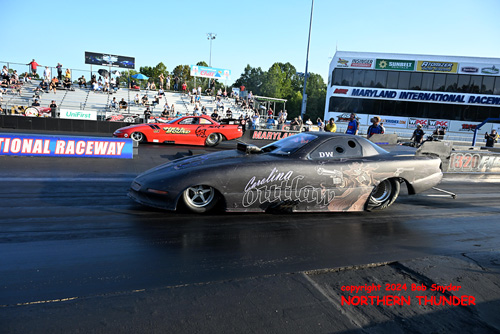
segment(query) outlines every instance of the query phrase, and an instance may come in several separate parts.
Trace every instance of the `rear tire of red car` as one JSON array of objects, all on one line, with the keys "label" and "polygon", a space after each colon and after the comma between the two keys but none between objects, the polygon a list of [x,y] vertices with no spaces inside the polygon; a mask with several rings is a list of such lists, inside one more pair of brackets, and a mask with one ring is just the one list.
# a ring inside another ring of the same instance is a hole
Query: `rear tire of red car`
[{"label": "rear tire of red car", "polygon": [[133,132],[130,137],[133,141],[140,143],[144,142],[145,141],[145,137],[143,133],[139,132]]},{"label": "rear tire of red car", "polygon": [[205,145],[209,147],[213,147],[219,144],[222,138],[222,137],[220,134],[216,133],[212,133],[208,135],[205,141]]},{"label": "rear tire of red car", "polygon": [[195,213],[204,213],[209,211],[213,209],[217,204],[220,198],[216,190],[212,187],[205,185],[198,185],[187,188],[183,193],[183,199],[186,206],[189,210]]},{"label": "rear tire of red car", "polygon": [[387,179],[382,181],[375,187],[370,195],[367,206],[367,210],[381,210],[385,209],[395,202],[398,196],[400,191],[400,183],[398,179],[391,178],[393,179]]}]

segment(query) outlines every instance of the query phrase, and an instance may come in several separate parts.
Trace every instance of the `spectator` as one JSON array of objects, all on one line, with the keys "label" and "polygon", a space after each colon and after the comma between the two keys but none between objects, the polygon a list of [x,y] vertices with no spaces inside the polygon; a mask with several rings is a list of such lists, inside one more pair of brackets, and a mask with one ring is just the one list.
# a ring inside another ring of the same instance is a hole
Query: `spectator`
[{"label": "spectator", "polygon": [[158,95],[160,96],[164,96],[165,95],[164,91],[162,87],[160,87],[160,89],[158,91]]},{"label": "spectator", "polygon": [[40,89],[46,92],[48,92],[49,88],[49,84],[47,80],[43,80],[40,84]]},{"label": "spectator", "polygon": [[9,77],[9,73],[6,65],[4,65],[1,72],[2,78],[2,79],[9,80],[10,76]]},{"label": "spectator", "polygon": [[152,111],[151,113],[150,107],[149,108],[148,106],[144,112],[144,117],[145,123],[148,123],[151,115],[152,115]]},{"label": "spectator", "polygon": [[257,111],[255,111],[253,116],[252,117],[252,129],[256,129],[258,125],[260,117]]},{"label": "spectator", "polygon": [[31,76],[30,78],[27,72],[25,72],[24,75],[23,79],[24,83],[31,83]]},{"label": "spectator", "polygon": [[141,104],[140,103],[140,99],[139,94],[136,94],[135,98],[134,96],[134,103],[137,105]]},{"label": "spectator", "polygon": [[227,118],[231,119],[232,117],[232,112],[230,108],[228,108],[226,112],[226,118]]},{"label": "spectator", "polygon": [[373,124],[369,126],[367,132],[367,138],[369,139],[372,135],[377,134],[384,134],[385,132],[385,128],[380,123],[380,117],[376,116],[370,119],[370,120],[372,123]]},{"label": "spectator", "polygon": [[36,76],[37,68],[39,66],[41,66],[37,63],[36,62],[34,58],[30,63],[26,64],[29,65],[30,65],[30,69],[33,76]]},{"label": "spectator", "polygon": [[274,119],[272,115],[269,115],[266,121],[266,128],[269,129],[273,129],[273,128],[275,124],[275,123]]},{"label": "spectator", "polygon": [[71,89],[72,84],[71,79],[66,77],[64,80],[63,85],[63,87],[67,89]]},{"label": "spectator", "polygon": [[170,116],[170,112],[169,109],[170,109],[167,103],[164,106],[164,108],[161,114],[162,117],[168,117]]},{"label": "spectator", "polygon": [[78,80],[78,82],[81,89],[83,85],[86,89],[86,80],[82,74],[82,78],[81,76]]},{"label": "spectator", "polygon": [[159,77],[160,83],[160,88],[163,89],[164,81],[165,77],[164,77],[163,73],[160,73]]},{"label": "spectator", "polygon": [[268,116],[273,116],[274,112],[273,112],[272,108],[269,108],[267,112]]},{"label": "spectator", "polygon": [[297,119],[298,125],[298,131],[302,132],[303,130],[303,121],[301,116],[298,116],[298,121]]},{"label": "spectator", "polygon": [[290,123],[290,129],[293,131],[298,131],[298,119],[296,116]]},{"label": "spectator", "polygon": [[324,129],[326,132],[330,132],[335,133],[337,128],[337,127],[335,123],[333,118],[330,118],[328,123],[324,128]]},{"label": "spectator", "polygon": [[356,135],[358,134],[359,127],[359,124],[356,118],[356,114],[355,113],[351,113],[350,116],[350,121],[349,121],[347,129],[345,133],[347,134],[351,134]]},{"label": "spectator", "polygon": [[170,90],[170,83],[171,79],[169,74],[166,79],[166,90]]},{"label": "spectator", "polygon": [[212,113],[210,117],[215,121],[217,122],[219,121],[219,117],[217,109],[215,109],[213,113]]},{"label": "spectator", "polygon": [[71,73],[70,69],[66,69],[65,76],[65,78],[67,78],[71,80]]},{"label": "spectator", "polygon": [[62,81],[62,66],[59,62],[56,67],[58,75],[58,80],[61,81]]},{"label": "spectator", "polygon": [[116,100],[116,96],[115,98],[114,96],[110,104],[110,109],[113,110],[117,110],[118,108],[118,104]]},{"label": "spectator", "polygon": [[180,79],[176,76],[175,76],[173,80],[174,82],[174,90],[177,91],[178,91],[178,84]]},{"label": "spectator", "polygon": [[311,131],[311,127],[313,124],[311,120],[309,119],[311,118],[308,118],[305,123],[306,124],[306,128],[307,130],[305,131]]},{"label": "spectator", "polygon": [[44,69],[43,75],[45,80],[50,80],[51,76],[51,72],[49,68],[47,67],[49,66],[45,66],[45,71]]},{"label": "spectator", "polygon": [[499,137],[496,130],[494,128],[489,135],[486,131],[485,135],[486,143],[486,147],[494,147],[494,145],[497,141]]},{"label": "spectator", "polygon": [[434,131],[433,133],[433,137],[438,140],[443,140],[446,133],[445,128],[443,127],[437,127]]},{"label": "spectator", "polygon": [[320,131],[324,131],[325,124],[324,123],[321,119],[322,118],[317,118],[317,123],[319,130]]},{"label": "spectator", "polygon": [[417,147],[421,145],[423,141],[423,138],[425,133],[422,129],[422,125],[421,124],[417,124],[417,128],[414,131],[412,136],[410,140],[412,141],[413,145],[413,146]]},{"label": "spectator", "polygon": [[56,94],[56,89],[59,81],[58,80],[55,76],[50,83],[49,88],[49,93],[51,90],[55,93],[53,94]]},{"label": "spectator", "polygon": [[122,111],[123,110],[127,109],[128,105],[126,101],[124,99],[123,97],[119,103],[119,107]]},{"label": "spectator", "polygon": [[182,85],[182,91],[183,93],[187,93],[187,85],[185,81]]},{"label": "spectator", "polygon": [[40,102],[39,104],[38,99],[35,99],[33,103],[32,102],[32,106],[36,107],[41,105],[40,104]]},{"label": "spectator", "polygon": [[148,97],[146,93],[142,98],[142,105],[145,106],[146,106],[147,103],[148,105]]},{"label": "spectator", "polygon": [[175,106],[173,103],[171,106],[171,115],[175,115]]},{"label": "spectator", "polygon": [[282,111],[280,111],[278,118],[278,130],[283,130],[284,125],[286,121],[285,119]]},{"label": "spectator", "polygon": [[156,90],[156,86],[154,80],[151,84],[150,89],[152,90]]},{"label": "spectator", "polygon": [[55,101],[56,100],[52,100],[50,105],[49,106],[50,110],[51,108],[51,117],[55,118],[56,116],[57,118],[56,110],[57,112],[57,105]]}]

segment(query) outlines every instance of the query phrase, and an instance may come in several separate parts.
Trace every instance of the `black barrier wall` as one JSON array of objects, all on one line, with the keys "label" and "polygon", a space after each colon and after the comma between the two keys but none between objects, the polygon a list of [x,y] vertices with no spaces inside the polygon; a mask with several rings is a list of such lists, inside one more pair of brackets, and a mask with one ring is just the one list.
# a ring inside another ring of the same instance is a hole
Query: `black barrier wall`
[{"label": "black barrier wall", "polygon": [[27,130],[57,131],[72,132],[102,133],[111,134],[117,129],[126,126],[130,125],[130,123],[102,121],[76,120],[55,118],[35,117],[13,116],[8,116],[2,115],[0,118],[0,128]]}]

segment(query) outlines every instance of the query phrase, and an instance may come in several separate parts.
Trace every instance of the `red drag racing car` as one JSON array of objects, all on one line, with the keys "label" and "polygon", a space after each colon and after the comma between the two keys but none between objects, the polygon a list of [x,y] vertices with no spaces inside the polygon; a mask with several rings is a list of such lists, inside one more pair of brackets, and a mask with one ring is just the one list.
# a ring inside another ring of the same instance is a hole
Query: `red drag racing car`
[{"label": "red drag racing car", "polygon": [[121,128],[112,133],[114,137],[125,138],[132,138],[134,141],[143,142],[170,143],[179,144],[215,146],[223,140],[230,140],[242,137],[242,128],[238,125],[222,125],[216,122],[207,116],[185,116],[172,120],[167,123],[155,123],[139,124]]}]

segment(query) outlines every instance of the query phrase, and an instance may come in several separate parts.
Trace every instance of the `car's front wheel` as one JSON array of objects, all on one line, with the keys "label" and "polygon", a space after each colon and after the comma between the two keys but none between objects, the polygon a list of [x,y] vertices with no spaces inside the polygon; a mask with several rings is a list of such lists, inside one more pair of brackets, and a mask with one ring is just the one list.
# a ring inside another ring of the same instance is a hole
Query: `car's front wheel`
[{"label": "car's front wheel", "polygon": [[205,143],[206,146],[211,147],[215,146],[219,144],[222,138],[220,134],[216,133],[212,133],[207,136]]},{"label": "car's front wheel", "polygon": [[367,210],[382,210],[390,206],[397,198],[399,194],[400,190],[400,183],[398,179],[387,179],[382,181],[375,187],[370,195],[367,206]]},{"label": "car's front wheel", "polygon": [[143,133],[139,132],[133,132],[130,137],[133,141],[138,142],[140,143],[145,141],[145,137]]},{"label": "car's front wheel", "polygon": [[209,211],[215,207],[219,199],[219,197],[215,189],[209,186],[205,185],[198,185],[187,188],[183,193],[184,202],[189,210],[196,213],[204,213]]}]

